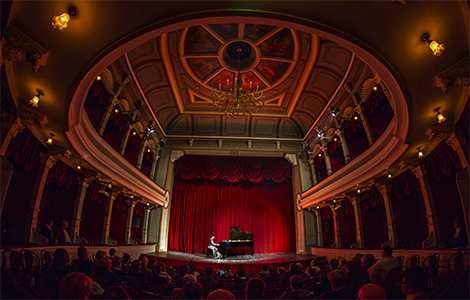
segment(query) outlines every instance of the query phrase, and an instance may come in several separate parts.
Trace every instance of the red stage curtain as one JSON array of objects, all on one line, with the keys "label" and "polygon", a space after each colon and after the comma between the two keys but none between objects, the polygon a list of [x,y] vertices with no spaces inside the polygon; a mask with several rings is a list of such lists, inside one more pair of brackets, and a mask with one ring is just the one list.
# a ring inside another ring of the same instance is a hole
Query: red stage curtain
[{"label": "red stage curtain", "polygon": [[[216,242],[229,239],[229,226],[239,226],[240,231],[250,232],[254,234],[255,253],[290,253],[295,252],[295,226],[294,219],[292,181],[288,179],[291,175],[291,166],[282,158],[207,157],[193,156],[183,156],[175,165],[176,172],[170,220],[169,250],[190,253],[205,253],[212,233],[216,236]],[[244,180],[249,179],[255,182]],[[248,249],[244,249],[247,254]]]}]

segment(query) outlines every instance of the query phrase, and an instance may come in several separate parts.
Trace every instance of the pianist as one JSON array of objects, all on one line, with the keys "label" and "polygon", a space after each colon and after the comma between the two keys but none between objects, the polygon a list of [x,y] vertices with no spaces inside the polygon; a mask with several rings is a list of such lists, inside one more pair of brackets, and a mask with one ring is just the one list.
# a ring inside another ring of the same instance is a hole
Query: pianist
[{"label": "pianist", "polygon": [[222,254],[219,251],[217,247],[220,245],[214,242],[215,236],[213,235],[211,235],[210,240],[210,245],[208,247],[212,252],[213,259],[214,258],[222,258]]}]

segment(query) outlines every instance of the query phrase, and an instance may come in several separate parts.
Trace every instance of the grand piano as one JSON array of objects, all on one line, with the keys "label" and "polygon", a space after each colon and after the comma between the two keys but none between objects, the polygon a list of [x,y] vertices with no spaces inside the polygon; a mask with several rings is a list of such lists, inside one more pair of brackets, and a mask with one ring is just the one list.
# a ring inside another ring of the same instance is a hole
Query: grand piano
[{"label": "grand piano", "polygon": [[254,243],[253,239],[255,234],[248,232],[240,232],[237,226],[230,226],[229,229],[229,240],[224,240],[220,241],[218,248],[224,257],[226,257],[227,252],[229,248],[244,247],[251,247],[251,256],[255,255],[254,254]]}]

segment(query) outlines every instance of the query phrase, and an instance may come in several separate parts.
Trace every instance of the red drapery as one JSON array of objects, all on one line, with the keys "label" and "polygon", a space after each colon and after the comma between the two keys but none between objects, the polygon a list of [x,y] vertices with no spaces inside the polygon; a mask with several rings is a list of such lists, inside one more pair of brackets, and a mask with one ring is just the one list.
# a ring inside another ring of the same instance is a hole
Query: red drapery
[{"label": "red drapery", "polygon": [[85,101],[84,107],[90,121],[95,129],[98,129],[101,120],[106,111],[108,101],[109,103],[110,96],[107,92],[105,87],[101,81],[96,80],[93,85],[90,89],[88,93],[87,97]]},{"label": "red drapery", "polygon": [[205,253],[209,243],[210,235],[214,233],[217,242],[229,238],[229,226],[239,226],[240,231],[252,232],[254,236],[255,253],[288,253],[295,252],[295,232],[292,183],[290,179],[292,170],[290,164],[282,158],[207,157],[195,156],[183,156],[175,165],[175,180],[170,221],[169,250],[190,253]]}]

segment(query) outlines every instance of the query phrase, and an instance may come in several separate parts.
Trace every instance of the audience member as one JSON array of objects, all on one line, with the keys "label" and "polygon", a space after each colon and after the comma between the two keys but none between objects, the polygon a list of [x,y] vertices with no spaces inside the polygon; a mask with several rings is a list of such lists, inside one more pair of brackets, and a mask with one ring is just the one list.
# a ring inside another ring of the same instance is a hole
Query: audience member
[{"label": "audience member", "polygon": [[262,279],[258,278],[252,278],[247,282],[245,290],[245,296],[247,300],[250,299],[262,299],[265,288],[265,283]]},{"label": "audience member", "polygon": [[41,231],[42,235],[44,235],[48,240],[48,244],[53,244],[56,242],[54,238],[53,225],[53,220],[52,218],[48,218],[45,223]]},{"label": "audience member", "polygon": [[242,267],[243,268],[238,268],[234,282],[236,288],[239,289],[244,285],[245,285],[249,278],[248,279],[244,268]]},{"label": "audience member", "polygon": [[172,282],[174,282],[176,287],[181,287],[183,286],[182,281],[183,279],[186,275],[189,269],[188,266],[183,264],[178,267],[178,271],[172,279]]},{"label": "audience member", "polygon": [[372,300],[376,299],[378,300],[383,299],[387,299],[385,291],[382,287],[376,284],[372,283],[367,283],[369,284],[365,284],[358,292],[358,296],[357,299],[364,300]]},{"label": "audience member", "polygon": [[[381,251],[382,258],[374,264],[371,268],[374,275],[376,277],[376,281],[384,282],[386,279],[390,270],[401,266],[398,260],[392,255],[393,251],[391,247],[383,244]],[[371,278],[371,282],[373,282],[372,280]]]},{"label": "audience member", "polygon": [[122,268],[122,261],[120,257],[116,256],[115,255],[112,259],[112,272],[116,274],[121,277],[126,275],[126,273]]},{"label": "audience member", "polygon": [[456,219],[453,221],[454,233],[453,231],[453,235],[449,240],[447,245],[451,248],[459,248],[467,246],[468,242],[467,239],[467,235],[465,226],[462,226],[462,221],[461,223],[460,219]]},{"label": "audience member", "polygon": [[141,268],[141,272],[144,277],[144,278],[148,279],[151,275],[152,277],[152,270],[151,270],[147,267],[148,261],[147,257],[141,254],[139,259],[140,259],[142,263]]},{"label": "audience member", "polygon": [[121,267],[125,273],[128,273],[130,271],[131,267],[131,258],[129,254],[125,253],[123,255],[122,261],[122,265]]},{"label": "audience member", "polygon": [[164,269],[162,265],[162,272],[164,272],[168,274],[170,278],[174,276],[175,274],[174,270],[171,267],[166,259],[162,259],[161,264],[162,262],[165,266]]},{"label": "audience member", "polygon": [[163,261],[159,263],[160,267],[161,267],[161,271],[159,276],[167,278],[168,282],[171,282],[172,278],[169,274],[169,270],[171,270],[171,267],[167,266]]},{"label": "audience member", "polygon": [[346,271],[348,279],[348,287],[354,291],[354,292],[358,292],[358,291],[366,282],[363,281],[360,271],[361,271],[361,267],[360,263],[356,260],[350,260],[346,265]]},{"label": "audience member", "polygon": [[319,299],[356,299],[355,293],[347,287],[347,275],[345,271],[337,269],[332,271],[328,275],[328,279],[329,279],[332,291],[324,293],[317,298]]},{"label": "audience member", "polygon": [[345,271],[346,271],[346,266],[347,262],[346,258],[342,257],[338,257],[338,263],[339,261],[338,268],[339,269]]},{"label": "audience member", "polygon": [[170,281],[167,276],[163,275],[161,275],[161,266],[160,264],[156,264],[153,268],[152,270],[153,276],[152,276],[148,279],[153,282],[158,283],[168,284]]},{"label": "audience member", "polygon": [[369,283],[370,281],[369,275],[368,271],[371,266],[375,263],[375,258],[373,254],[367,254],[363,256],[361,260],[361,269],[360,271],[361,277],[364,283]]},{"label": "audience member", "polygon": [[222,289],[218,289],[213,291],[206,297],[206,300],[233,300],[237,299],[235,297],[230,291]]},{"label": "audience member", "polygon": [[148,259],[147,268],[150,270],[152,270],[154,266],[157,262],[156,258],[153,256],[149,256]]},{"label": "audience member", "polygon": [[284,289],[287,289],[290,283],[290,278],[295,275],[300,275],[298,268],[296,263],[291,263],[289,266],[289,270],[282,276],[281,280]]},{"label": "audience member", "polygon": [[213,269],[211,266],[207,266],[205,270],[205,274],[197,278],[197,282],[198,282],[203,286],[207,285],[211,285],[215,287],[217,285],[217,281],[212,277]]},{"label": "audience member", "polygon": [[108,257],[105,256],[100,259],[97,264],[98,268],[96,270],[96,275],[104,279],[107,283],[108,287],[117,284],[122,284],[121,280],[117,274],[112,272],[112,260]]},{"label": "audience member", "polygon": [[282,279],[282,278],[286,272],[286,270],[283,266],[279,266],[281,267],[278,267],[277,272],[280,279]]},{"label": "audience member", "polygon": [[427,296],[424,290],[427,284],[427,273],[425,269],[421,267],[417,266],[411,268],[406,271],[402,281],[402,291],[406,296],[406,300],[415,299],[427,299]]},{"label": "audience member", "polygon": [[[71,272],[79,272],[83,273],[89,277],[93,279],[94,277],[94,266],[93,262],[87,259],[82,259],[82,260],[75,264],[76,268]],[[99,297],[104,293],[104,289],[103,288],[100,284],[93,280],[91,294],[92,294]],[[82,251],[80,255],[84,255]]]},{"label": "audience member", "polygon": [[189,267],[188,274],[192,274],[196,279],[199,275],[199,272],[197,272],[195,262],[193,261],[189,261],[188,266]]},{"label": "audience member", "polygon": [[129,295],[126,291],[122,286],[114,286],[107,288],[104,292],[101,299],[123,299],[128,300],[130,299]]},{"label": "audience member", "polygon": [[59,284],[59,295],[60,299],[87,299],[91,291],[92,287],[92,282],[91,278],[84,274],[80,272],[71,272],[61,280]]},{"label": "audience member", "polygon": [[117,251],[113,248],[112,247],[109,251],[109,258],[112,260],[116,255]]},{"label": "audience member", "polygon": [[128,274],[130,276],[138,279],[142,281],[143,282],[145,282],[146,278],[142,275],[141,270],[141,266],[142,262],[139,260],[135,260],[131,262],[131,266],[130,270]]},{"label": "audience member", "polygon": [[194,275],[188,274],[184,276],[182,280],[182,285],[181,289],[180,287],[175,287],[172,292],[172,295],[171,295],[173,299],[184,299],[185,297],[184,291],[182,287],[184,287],[188,282],[195,282],[197,281]]},{"label": "audience member", "polygon": [[95,254],[94,259],[94,263],[97,264],[101,259],[102,258],[106,256],[106,252],[102,250],[98,250]]},{"label": "audience member", "polygon": [[[313,259],[310,264],[311,264],[311,267],[314,268],[317,273],[320,273],[321,271],[320,266],[319,268],[319,263],[317,259]],[[308,270],[307,268],[307,270],[306,273]]]},{"label": "audience member", "polygon": [[307,272],[307,276],[304,281],[306,290],[308,291],[312,291],[316,288],[319,283],[316,270],[312,267],[309,267],[306,272]]},{"label": "audience member", "polygon": [[322,270],[320,276],[320,282],[316,289],[315,289],[313,293],[313,297],[315,298],[326,292],[332,291],[330,282],[328,278],[328,274],[332,271],[337,269],[340,262],[336,259],[331,259],[329,264],[328,267]]},{"label": "audience member", "polygon": [[184,294],[187,300],[188,299],[202,299],[203,288],[202,287],[200,283],[196,282],[188,282],[183,288]]},{"label": "audience member", "polygon": [[[89,264],[93,265],[93,261],[92,263],[88,258],[88,251],[86,247],[82,245],[77,250],[77,256],[78,258],[72,261],[70,265],[70,270],[73,272],[80,271],[78,270],[82,268],[82,265],[89,265]],[[85,266],[86,269],[89,266]]]},{"label": "audience member", "polygon": [[61,227],[59,227],[54,235],[54,240],[55,238],[56,243],[63,245],[68,244],[72,244],[72,242],[67,230],[68,226],[68,222],[66,220],[62,220]]},{"label": "audience member", "polygon": [[230,265],[226,264],[224,267],[224,270],[222,275],[220,276],[225,277],[234,277],[234,275],[232,271],[231,270]]},{"label": "audience member", "polygon": [[50,272],[57,276],[59,280],[60,280],[66,276],[70,271],[68,266],[70,262],[69,257],[69,255],[66,249],[62,248],[57,248],[54,253],[53,257],[53,261],[52,265],[50,269]]},{"label": "audience member", "polygon": [[266,282],[264,283],[273,282],[280,282],[281,279],[280,278],[278,275],[276,268],[272,267],[269,267],[268,272],[269,270],[269,276],[263,279]]},{"label": "audience member", "polygon": [[262,268],[262,271],[258,273],[257,277],[263,279],[269,276],[268,266],[267,264],[263,264],[261,270]]},{"label": "audience member", "polygon": [[307,292],[304,288],[304,281],[300,275],[294,275],[290,277],[290,289],[286,290],[279,299],[281,300],[288,299],[299,299],[306,298],[307,296]]}]

